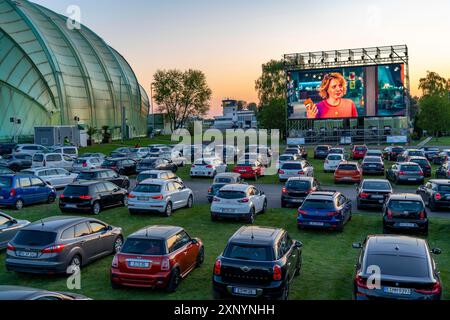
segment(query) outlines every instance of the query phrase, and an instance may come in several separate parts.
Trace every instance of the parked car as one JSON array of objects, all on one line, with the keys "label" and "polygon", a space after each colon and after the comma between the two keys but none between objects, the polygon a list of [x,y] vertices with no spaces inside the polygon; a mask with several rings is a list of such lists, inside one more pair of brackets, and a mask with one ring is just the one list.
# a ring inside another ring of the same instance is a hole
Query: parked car
[{"label": "parked car", "polygon": [[288,145],[288,146],[286,149],[285,154],[295,154],[299,155],[300,159],[302,159],[306,160],[308,156],[308,154],[306,149],[304,146],[296,145]]},{"label": "parked car", "polygon": [[393,164],[391,168],[386,171],[386,176],[388,180],[392,181],[396,184],[403,183],[414,183],[423,184],[424,180],[424,175],[422,170],[420,166],[416,163],[408,162],[400,163]]},{"label": "parked car", "polygon": [[379,157],[383,159],[383,152],[381,150],[373,149],[368,149],[365,156],[368,157]]},{"label": "parked car", "polygon": [[216,175],[212,184],[208,189],[208,193],[207,197],[210,204],[213,200],[214,196],[216,196],[219,190],[224,186],[230,184],[239,184],[243,183],[243,179],[242,179],[240,174],[236,173],[230,173],[226,172],[228,173],[221,173]]},{"label": "parked car", "polygon": [[5,301],[19,301],[23,300],[34,301],[61,301],[84,300],[91,300],[91,299],[82,295],[76,293],[70,292],[56,292],[39,289],[32,288],[19,286],[0,285],[0,300]]},{"label": "parked car", "polygon": [[102,163],[101,168],[106,169],[110,169],[115,171],[121,175],[132,175],[136,174],[137,164],[134,160],[123,158],[108,158]]},{"label": "parked car", "polygon": [[84,180],[82,181],[77,181],[67,186],[59,198],[59,207],[62,212],[88,212],[97,215],[107,208],[115,206],[127,206],[128,201],[127,190],[119,187],[115,184],[107,181],[90,181]]},{"label": "parked car", "polygon": [[318,181],[312,177],[292,177],[288,179],[288,180],[282,190],[281,199],[281,207],[284,208],[290,205],[294,205],[298,208],[303,202],[308,195],[313,192],[320,190],[320,185]]},{"label": "parked car", "polygon": [[115,171],[108,169],[95,169],[93,170],[80,172],[75,181],[82,181],[86,180],[90,181],[94,180],[95,181],[107,181],[112,183],[116,185],[121,188],[128,189],[130,186],[130,181],[128,177],[123,175],[120,175]]},{"label": "parked car", "polygon": [[408,158],[413,156],[420,157],[425,157],[425,156],[424,152],[417,149],[407,149],[401,154],[397,156],[397,161],[399,162],[403,162],[407,161]]},{"label": "parked car", "polygon": [[223,162],[228,163],[233,163],[237,160],[239,153],[238,148],[232,145],[214,145],[206,148],[205,147],[205,152],[211,156],[214,157],[221,159]]},{"label": "parked car", "polygon": [[442,150],[444,151],[440,153],[435,157],[433,159],[433,164],[440,165],[444,164],[444,163],[449,161],[450,157],[450,149],[448,150]]},{"label": "parked car", "polygon": [[289,161],[297,161],[301,160],[301,159],[300,155],[296,154],[283,154],[279,156],[278,168],[280,168],[284,165],[283,164]]},{"label": "parked car", "polygon": [[257,214],[261,213],[262,214],[266,212],[267,208],[267,200],[265,194],[252,185],[238,184],[232,184],[222,187],[214,198],[211,207],[211,220],[215,221],[220,218],[245,219],[248,223],[253,224]]},{"label": "parked car", "polygon": [[226,172],[227,170],[227,165],[218,158],[202,158],[195,161],[192,166],[190,170],[190,177],[215,177],[216,174]]},{"label": "parked car", "polygon": [[150,149],[147,147],[140,147],[138,148],[131,148],[129,149],[131,153],[135,155],[133,158],[137,158],[142,159],[150,155]]},{"label": "parked car", "polygon": [[11,174],[15,174],[15,172],[8,168],[0,166],[0,175]]},{"label": "parked car", "polygon": [[72,168],[72,172],[79,172],[89,170],[97,169],[101,167],[103,162],[104,162],[104,159],[100,158],[90,157],[86,157],[82,158],[79,158],[74,160]]},{"label": "parked car", "polygon": [[148,157],[157,158],[161,156],[161,154],[165,153],[172,153],[172,148],[168,146],[154,146],[156,147],[149,148],[149,150]]},{"label": "parked car", "polygon": [[325,159],[328,155],[331,148],[331,146],[327,145],[319,145],[314,148],[314,159]]},{"label": "parked car", "polygon": [[32,160],[32,168],[63,168],[69,171],[72,169],[74,161],[70,156],[56,153],[34,153]]},{"label": "parked car", "polygon": [[11,207],[15,208],[17,210],[21,210],[24,206],[39,203],[53,203],[56,198],[56,191],[54,187],[48,185],[40,178],[33,175],[25,174],[17,174],[13,175],[0,175],[0,206]]},{"label": "parked car", "polygon": [[27,154],[32,156],[36,153],[41,152],[39,153],[48,152],[48,149],[45,147],[41,145],[33,144],[19,144],[15,146],[15,147],[12,154],[14,155],[23,154]]},{"label": "parked car", "polygon": [[299,161],[285,162],[282,167],[278,170],[279,178],[280,182],[284,182],[288,180],[289,178],[302,176],[313,177],[314,175],[314,170],[313,166],[310,165],[308,161],[304,160]]},{"label": "parked car", "polygon": [[343,155],[345,159],[348,159],[348,155],[346,150],[344,149],[346,148],[338,147],[334,147],[330,149],[328,154],[330,155],[331,154],[339,154]]},{"label": "parked car", "polygon": [[301,158],[301,152],[299,148],[297,147],[289,147],[291,148],[286,148],[284,152],[284,154],[289,154],[294,155],[300,158]]},{"label": "parked car", "polygon": [[155,179],[168,180],[175,181],[179,183],[184,184],[183,183],[182,179],[177,176],[176,174],[171,171],[167,170],[146,170],[148,171],[143,171],[139,173],[136,179],[137,184],[138,184],[147,179]]},{"label": "parked car", "polygon": [[261,162],[263,166],[268,167],[270,164],[272,157],[272,152],[270,148],[266,146],[260,145],[248,145],[245,149],[245,153],[255,153],[259,155],[260,162]]},{"label": "parked car", "polygon": [[420,195],[414,194],[392,194],[385,204],[383,211],[383,230],[385,234],[392,231],[400,232],[398,231],[418,231],[426,235],[428,234],[428,218],[424,203]]},{"label": "parked car", "polygon": [[122,286],[131,287],[143,287],[160,288],[165,289],[169,292],[175,292],[181,280],[187,277],[190,272],[203,264],[204,258],[204,246],[202,241],[198,238],[192,238],[182,227],[168,226],[150,226],[142,229],[130,235],[126,240],[120,252],[115,255],[112,262],[110,276],[112,288],[116,289]]},{"label": "parked car", "polygon": [[357,160],[362,159],[366,156],[366,151],[367,153],[368,149],[366,145],[354,145],[352,149],[352,156],[353,160]]},{"label": "parked car", "polygon": [[15,148],[17,144],[13,142],[8,142],[4,143],[0,143],[0,156],[7,155],[9,155],[13,153],[14,149]]},{"label": "parked car", "polygon": [[103,160],[107,157],[105,154],[101,153],[84,153],[78,156],[80,157],[77,158],[99,158]]},{"label": "parked car", "polygon": [[348,182],[359,183],[361,180],[363,175],[362,170],[358,162],[352,162],[342,161],[338,166],[335,171],[334,176],[334,181],[336,184],[342,182]]},{"label": "parked car", "polygon": [[263,176],[265,171],[264,167],[261,162],[257,160],[247,159],[243,158],[243,159],[238,160],[237,164],[234,168],[232,172],[240,174],[242,178],[247,179],[253,179],[256,181],[259,177]]},{"label": "parked car", "polygon": [[425,177],[431,177],[432,170],[431,165],[427,159],[428,158],[422,157],[410,156],[412,157],[408,157],[406,161],[409,162],[416,163],[420,166]]},{"label": "parked car", "polygon": [[436,170],[436,174],[435,175],[437,179],[449,179],[450,177],[450,164],[449,162],[445,162]]},{"label": "parked car", "polygon": [[168,170],[173,172],[177,172],[178,166],[171,161],[166,159],[154,158],[145,158],[147,159],[143,159],[139,164],[138,162],[136,170],[139,173],[150,170]]},{"label": "parked car", "polygon": [[306,228],[322,228],[335,230],[342,232],[344,228],[344,225],[352,219],[352,205],[351,200],[341,193],[333,191],[320,191],[318,192],[314,192],[308,195],[298,211],[297,225],[299,229]]},{"label": "parked car", "polygon": [[214,298],[219,299],[227,297],[248,298],[280,299],[288,300],[290,288],[296,276],[300,274],[302,266],[302,250],[303,244],[299,241],[293,240],[286,230],[266,227],[250,227],[246,226],[240,228],[229,240],[224,250],[216,260],[213,271],[213,292]]},{"label": "parked car", "polygon": [[34,222],[21,229],[8,244],[6,258],[6,270],[24,273],[57,274],[72,274],[73,271],[101,258],[120,251],[123,241],[122,229],[93,218],[77,217],[51,217]]},{"label": "parked car", "polygon": [[388,180],[380,179],[365,179],[357,186],[357,206],[358,210],[368,207],[382,208],[384,204],[393,192],[392,186]]},{"label": "parked car", "polygon": [[178,152],[173,151],[169,153],[162,153],[160,154],[160,158],[169,161],[169,163],[173,163],[174,164],[178,167],[184,167],[187,162],[188,164],[188,159],[182,156],[180,156],[182,155]]},{"label": "parked car", "polygon": [[385,175],[385,168],[384,164],[383,159],[379,157],[367,156],[363,159],[361,166],[363,175],[367,175],[371,174],[378,175]]},{"label": "parked car", "polygon": [[174,210],[186,207],[188,208],[192,208],[194,201],[193,191],[181,183],[175,181],[167,180],[147,179],[138,184],[129,195],[128,205],[129,213],[132,214],[143,212],[156,212],[163,213],[166,217],[170,217]]},{"label": "parked car", "polygon": [[401,146],[394,146],[390,147],[386,147],[383,152],[383,158],[388,160],[389,161],[397,161],[398,156],[404,152],[405,150],[405,148]]},{"label": "parked car", "polygon": [[19,230],[30,224],[30,222],[26,220],[18,220],[0,211],[0,250],[6,249],[8,243],[15,235]]},{"label": "parked car", "polygon": [[30,175],[34,175],[44,180],[47,184],[52,186],[57,189],[59,188],[63,188],[67,185],[71,183],[77,178],[78,174],[72,173],[64,169],[60,168],[51,168],[53,169],[45,168],[34,168],[30,169],[22,170],[21,173],[29,174]]},{"label": "parked car", "polygon": [[450,180],[446,179],[446,180],[433,179],[435,180],[429,180],[427,184],[419,187],[416,193],[420,195],[426,205],[432,211],[442,208],[450,208]]},{"label": "parked car", "polygon": [[20,170],[31,168],[32,162],[32,156],[27,154],[20,154],[16,155],[4,155],[0,157],[0,166],[8,168],[15,172],[22,171]]},{"label": "parked car", "polygon": [[[402,300],[440,300],[442,293],[442,287],[438,269],[432,255],[437,255],[441,253],[441,249],[431,249],[424,239],[401,236],[381,235],[372,235],[367,237],[363,244],[359,243],[354,243],[353,248],[361,250],[355,266],[354,288],[353,293],[354,299],[359,300],[391,300],[395,299]],[[381,271],[380,278],[380,287],[368,285],[373,283],[369,278],[373,275],[375,265]]]},{"label": "parked car", "polygon": [[427,160],[431,161],[437,156],[442,152],[441,151],[439,147],[434,147],[430,146],[432,147],[425,147],[418,149],[424,153]]},{"label": "parked car", "polygon": [[52,153],[58,153],[62,155],[67,155],[71,157],[72,159],[76,159],[78,156],[78,148],[75,146],[56,146],[49,148],[49,150]]},{"label": "parked car", "polygon": [[334,172],[337,168],[341,162],[346,161],[343,154],[328,154],[324,162],[324,172]]}]

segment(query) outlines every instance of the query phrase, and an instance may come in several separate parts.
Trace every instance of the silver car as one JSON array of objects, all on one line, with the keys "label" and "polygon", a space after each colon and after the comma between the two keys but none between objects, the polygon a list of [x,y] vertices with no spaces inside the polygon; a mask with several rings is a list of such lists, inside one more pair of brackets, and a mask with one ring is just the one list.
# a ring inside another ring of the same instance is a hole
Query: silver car
[{"label": "silver car", "polygon": [[26,220],[17,220],[10,216],[0,211],[0,250],[6,249],[8,243],[16,234],[19,230],[26,226],[30,224],[30,222]]},{"label": "silver car", "polygon": [[195,161],[191,168],[190,173],[190,177],[215,177],[216,174],[226,172],[227,170],[227,165],[217,158],[202,158]]},{"label": "silver car", "polygon": [[137,184],[138,184],[145,180],[150,179],[151,179],[172,180],[181,183],[183,183],[182,179],[177,176],[176,174],[171,171],[167,170],[146,170],[148,171],[143,171],[139,173],[136,179]]},{"label": "silver car", "polygon": [[104,159],[96,157],[82,157],[84,158],[79,158],[75,160],[74,160],[72,168],[73,173],[74,172],[79,172],[83,171],[96,169],[100,168],[104,160]]},{"label": "silver car", "polygon": [[32,174],[39,177],[43,180],[48,184],[56,188],[63,188],[74,181],[77,178],[78,174],[70,172],[64,169],[60,168],[33,168],[24,170],[20,172]]},{"label": "silver car", "polygon": [[291,161],[285,162],[279,170],[279,178],[280,182],[286,182],[289,178],[294,177],[314,177],[314,168],[310,165],[308,161],[303,160],[301,161]]},{"label": "silver car", "polygon": [[168,217],[172,215],[173,211],[184,207],[191,208],[194,200],[193,191],[177,181],[154,179],[147,179],[138,184],[132,192],[129,193],[128,206],[130,214],[134,214],[140,212],[155,212],[164,213],[164,215]]}]

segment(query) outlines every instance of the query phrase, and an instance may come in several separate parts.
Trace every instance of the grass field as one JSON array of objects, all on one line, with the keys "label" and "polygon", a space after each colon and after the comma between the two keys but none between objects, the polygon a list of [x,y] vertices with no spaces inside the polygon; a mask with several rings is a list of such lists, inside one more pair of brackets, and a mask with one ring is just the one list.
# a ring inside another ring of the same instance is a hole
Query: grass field
[{"label": "grass field", "polygon": [[[222,251],[228,239],[242,224],[237,222],[211,222],[209,216],[209,207],[205,205],[196,205],[191,209],[177,211],[170,219],[154,215],[129,216],[126,208],[116,208],[102,212],[97,218],[113,225],[122,226],[125,236],[147,225],[164,224],[183,226],[192,236],[202,238],[206,251],[204,266],[193,271],[181,284],[176,293],[170,294],[160,290],[142,289],[125,289],[115,290],[111,289],[109,279],[109,269],[112,259],[112,255],[85,267],[81,274],[81,290],[77,292],[95,299],[125,299],[129,300],[152,299],[187,299],[191,300],[204,299],[211,299],[211,282],[212,270],[215,259]],[[296,209],[272,209],[256,218],[256,225],[281,227],[289,231],[293,238],[304,242],[302,274],[295,281],[291,289],[290,299],[318,300],[339,299],[351,299],[353,268],[359,252],[351,247],[352,243],[362,241],[367,235],[381,233],[381,215],[375,213],[368,215],[355,214],[353,219],[346,227],[343,233],[316,231],[299,231],[296,227]],[[0,255],[0,283],[4,285],[22,285],[53,290],[67,291],[65,277],[18,274],[6,271],[4,265],[5,255],[3,251]],[[450,224],[448,220],[431,219],[429,241],[431,247],[440,247],[444,253],[436,258],[441,270],[444,288],[450,287],[450,243],[447,238],[450,233]],[[42,218],[60,214],[56,204],[29,207],[19,212],[8,212],[17,218],[35,221]],[[449,299],[450,293],[444,293],[444,298]]]}]

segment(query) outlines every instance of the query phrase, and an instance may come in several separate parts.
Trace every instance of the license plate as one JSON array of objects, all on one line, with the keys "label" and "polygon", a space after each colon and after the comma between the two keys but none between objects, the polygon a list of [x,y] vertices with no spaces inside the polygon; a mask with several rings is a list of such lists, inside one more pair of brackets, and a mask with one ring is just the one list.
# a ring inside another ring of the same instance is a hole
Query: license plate
[{"label": "license plate", "polygon": [[137,200],[140,201],[147,201],[150,199],[147,197],[137,197]]},{"label": "license plate", "polygon": [[375,199],[384,199],[384,196],[380,195],[372,195],[372,198]]},{"label": "license plate", "polygon": [[290,201],[295,202],[303,202],[303,199],[293,199]]},{"label": "license plate", "polygon": [[66,204],[66,208],[77,208],[77,205],[75,204]]},{"label": "license plate", "polygon": [[128,264],[129,267],[136,268],[148,268],[150,267],[150,263],[148,262],[129,261]]},{"label": "license plate", "polygon": [[239,170],[239,172],[244,173],[247,171],[245,170]]},{"label": "license plate", "polygon": [[234,289],[233,287],[233,293],[236,294],[244,295],[249,296],[255,296],[257,293],[256,289],[244,288],[235,287]]},{"label": "license plate", "polygon": [[223,213],[233,213],[236,211],[233,209],[224,208],[223,210],[222,208]]},{"label": "license plate", "polygon": [[367,167],[372,168],[376,168],[376,165],[370,165]]},{"label": "license plate", "polygon": [[408,178],[408,181],[416,181],[416,178]]},{"label": "license plate", "polygon": [[416,224],[412,223],[399,223],[399,226],[402,227],[416,227]]},{"label": "license plate", "polygon": [[324,223],[322,222],[309,222],[309,225],[314,226],[324,226]]},{"label": "license plate", "polygon": [[399,288],[389,287],[385,287],[384,290],[385,293],[400,295],[411,295],[411,289],[405,288]]},{"label": "license plate", "polygon": [[35,252],[28,252],[22,251],[18,251],[17,250],[16,255],[20,257],[35,258],[37,257],[37,253]]}]

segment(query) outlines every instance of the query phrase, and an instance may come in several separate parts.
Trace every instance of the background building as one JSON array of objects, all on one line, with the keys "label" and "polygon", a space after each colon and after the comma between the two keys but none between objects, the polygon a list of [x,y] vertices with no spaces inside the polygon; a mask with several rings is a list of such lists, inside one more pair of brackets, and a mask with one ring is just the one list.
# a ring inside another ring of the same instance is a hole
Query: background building
[{"label": "background building", "polygon": [[257,128],[257,120],[254,111],[246,110],[238,110],[238,100],[228,100],[222,100],[223,116],[219,116],[215,117],[214,124],[213,128],[221,130],[237,128],[248,129],[253,128]]},{"label": "background building", "polygon": [[78,28],[68,28],[67,18],[39,5],[23,0],[0,0],[0,114],[0,140],[11,140],[12,136],[24,137],[33,135],[35,126],[64,125],[88,125],[96,127],[109,126],[114,138],[120,138],[125,118],[127,135],[142,136],[147,134],[147,116],[149,112],[149,100],[145,91],[139,84],[135,74],[126,60],[95,33],[83,25]]}]

